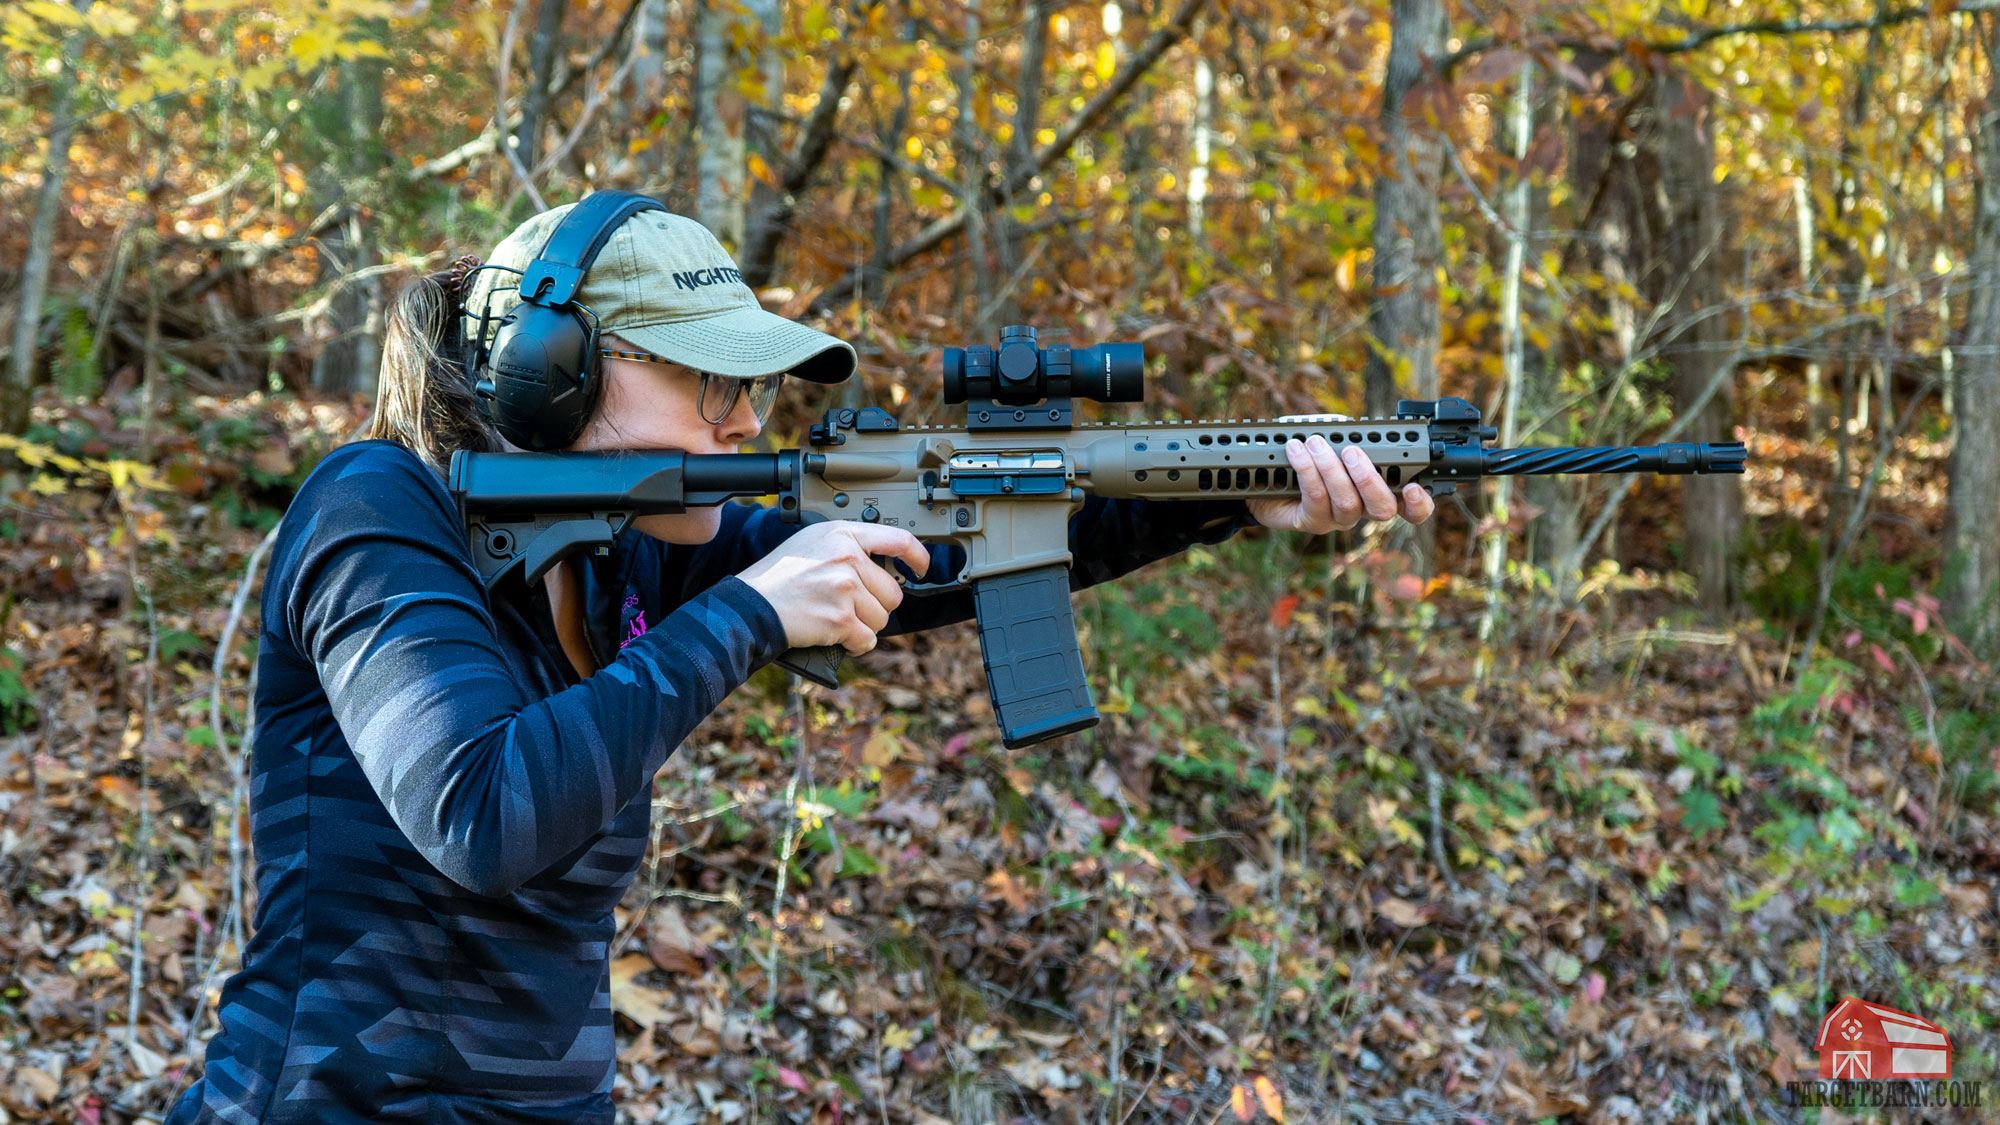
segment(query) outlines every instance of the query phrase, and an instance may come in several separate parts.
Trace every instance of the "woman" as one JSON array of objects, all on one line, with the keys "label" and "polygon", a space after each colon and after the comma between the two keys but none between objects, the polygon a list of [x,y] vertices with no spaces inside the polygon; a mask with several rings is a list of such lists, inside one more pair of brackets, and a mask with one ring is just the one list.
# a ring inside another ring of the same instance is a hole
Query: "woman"
[{"label": "woman", "polygon": [[[647,845],[652,777],[691,729],[752,673],[790,647],[830,644],[865,653],[879,637],[971,618],[969,594],[944,595],[903,606],[900,586],[870,555],[894,558],[911,580],[962,564],[958,547],[929,548],[901,529],[840,520],[798,529],[763,508],[734,504],[646,518],[606,556],[559,564],[537,589],[483,589],[442,474],[454,449],[506,449],[454,358],[468,312],[511,302],[506,276],[465,261],[406,290],[390,323],[376,419],[367,439],[332,452],[301,487],[275,545],[264,593],[251,799],[258,888],[254,938],[222,995],[203,1079],[176,1103],[169,1122],[610,1122],[615,1043],[606,981],[613,912]],[[601,318],[601,396],[573,448],[732,452],[759,433],[785,372],[829,384],[851,375],[855,354],[845,343],[762,310],[715,238],[692,220],[654,211],[621,222],[584,276],[578,300]],[[1071,522],[1077,586],[1106,581],[1197,542],[1216,543],[1249,524],[1320,532],[1395,515],[1399,502],[1364,459],[1347,462],[1317,442],[1286,449],[1304,490],[1300,500],[1089,503]],[[524,269],[568,207],[533,218],[497,247],[491,264]],[[1427,519],[1430,500],[1414,487],[1400,501],[1406,519]]]}]

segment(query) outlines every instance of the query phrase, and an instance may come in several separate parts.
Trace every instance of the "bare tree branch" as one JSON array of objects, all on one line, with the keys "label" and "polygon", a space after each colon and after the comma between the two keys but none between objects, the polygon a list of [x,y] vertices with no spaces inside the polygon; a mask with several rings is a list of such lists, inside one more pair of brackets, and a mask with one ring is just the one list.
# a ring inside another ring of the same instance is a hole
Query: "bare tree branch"
[{"label": "bare tree branch", "polygon": [[[988,182],[987,197],[995,202],[1019,190],[1064,155],[1086,131],[1096,127],[1118,101],[1168,49],[1187,35],[1196,16],[1206,7],[1209,0],[1182,0],[1177,12],[1133,53],[1122,69],[1075,115],[1058,130],[1053,141],[1038,151],[1030,164],[1018,169],[1003,182]],[[970,212],[963,206],[953,214],[935,221],[890,251],[887,264],[893,269],[932,249],[964,228]],[[820,312],[851,295],[863,274],[851,270],[815,299],[813,308]]]},{"label": "bare tree branch", "polygon": [[[441,155],[409,167],[401,173],[405,182],[414,182],[447,174],[495,151],[497,138],[502,131],[511,134],[520,127],[520,115],[516,114],[497,123],[491,121],[479,135]],[[631,0],[613,33],[580,68],[570,68],[566,58],[559,61],[555,75],[551,80],[548,101],[552,105],[573,85],[603,62],[623,41],[634,21],[641,0]]]},{"label": "bare tree branch", "polygon": [[580,68],[570,69],[566,56],[558,59],[549,87],[548,101],[551,106],[577,81],[591,72],[622,46],[634,23],[642,0],[630,0],[612,33]]},{"label": "bare tree branch", "polygon": [[778,248],[790,230],[798,198],[820,166],[837,135],[836,125],[841,99],[858,65],[853,57],[845,57],[831,63],[821,85],[818,100],[786,157],[775,188],[766,187],[757,191],[757,206],[747,222],[744,251],[739,262],[746,283],[754,287],[769,283]]},{"label": "bare tree branch", "polygon": [[[527,0],[516,0],[505,26],[497,58],[495,76],[495,122],[508,121],[506,106],[512,48],[520,16]],[[524,190],[539,211],[547,210],[548,206],[537,190],[527,168],[513,147],[499,142],[496,135],[496,140]]]},{"label": "bare tree branch", "polygon": [[[1941,9],[1921,6],[1896,9],[1869,19],[1839,20],[1764,20],[1700,29],[1680,38],[1637,44],[1642,51],[1661,54],[1686,53],[1719,39],[1743,35],[1797,35],[1827,33],[1836,34],[1877,29],[1953,11],[1977,11],[2000,8],[2000,0],[1965,0]],[[1515,42],[1492,37],[1475,40],[1435,61],[1439,72],[1448,78],[1456,68],[1474,56],[1499,48],[1531,49],[1565,48],[1595,52],[1618,52],[1626,43],[1609,32],[1597,36],[1583,37],[1535,37]]]}]

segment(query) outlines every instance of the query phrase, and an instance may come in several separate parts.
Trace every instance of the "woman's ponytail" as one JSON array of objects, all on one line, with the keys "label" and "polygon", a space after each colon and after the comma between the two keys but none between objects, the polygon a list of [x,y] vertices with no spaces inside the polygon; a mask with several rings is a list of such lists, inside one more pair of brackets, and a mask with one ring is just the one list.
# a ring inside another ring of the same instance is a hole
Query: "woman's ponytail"
[{"label": "woman's ponytail", "polygon": [[401,290],[386,327],[375,413],[366,438],[395,441],[413,450],[441,474],[447,472],[454,451],[497,452],[503,448],[496,430],[487,418],[463,368],[463,308],[472,270],[480,266],[479,258],[469,255],[459,258],[449,269],[419,278]]}]

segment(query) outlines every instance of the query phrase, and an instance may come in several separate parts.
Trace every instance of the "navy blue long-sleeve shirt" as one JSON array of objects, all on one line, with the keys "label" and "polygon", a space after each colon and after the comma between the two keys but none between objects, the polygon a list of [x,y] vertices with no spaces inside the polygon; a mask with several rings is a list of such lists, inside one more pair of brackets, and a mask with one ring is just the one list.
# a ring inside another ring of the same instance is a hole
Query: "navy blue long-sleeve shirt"
[{"label": "navy blue long-sleeve shirt", "polygon": [[[593,647],[614,658],[581,681],[561,649],[546,594],[522,585],[485,591],[445,485],[411,450],[382,440],[340,447],[309,475],[278,534],[264,592],[250,797],[257,886],[255,929],[241,970],[224,985],[204,1076],[173,1107],[168,1122],[610,1122],[615,1045],[607,978],[614,909],[636,871],[649,837],[651,779],[676,747],[737,685],[788,647],[772,605],[736,575],[796,531],[769,508],[726,504],[718,535],[706,545],[671,545],[631,531],[603,558],[589,558],[586,602]],[[1242,501],[1157,502],[1090,499],[1071,522],[1073,588],[1109,580],[1198,542],[1216,543],[1253,522]],[[882,632],[893,635],[971,618],[972,597],[961,592],[906,600]],[[943,581],[964,563],[961,548],[934,545],[928,581]]]}]

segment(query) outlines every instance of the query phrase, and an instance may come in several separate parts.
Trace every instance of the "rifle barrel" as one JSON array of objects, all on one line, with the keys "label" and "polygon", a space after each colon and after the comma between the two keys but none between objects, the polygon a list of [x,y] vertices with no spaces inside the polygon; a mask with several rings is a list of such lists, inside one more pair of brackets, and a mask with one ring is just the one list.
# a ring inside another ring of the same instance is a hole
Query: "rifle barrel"
[{"label": "rifle barrel", "polygon": [[1483,475],[1525,475],[1577,473],[1737,474],[1745,472],[1746,449],[1742,442],[1719,443],[1667,443],[1651,446],[1489,449],[1484,451]]}]

